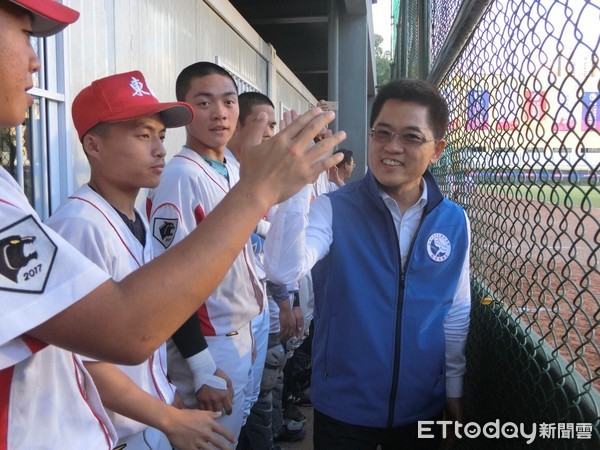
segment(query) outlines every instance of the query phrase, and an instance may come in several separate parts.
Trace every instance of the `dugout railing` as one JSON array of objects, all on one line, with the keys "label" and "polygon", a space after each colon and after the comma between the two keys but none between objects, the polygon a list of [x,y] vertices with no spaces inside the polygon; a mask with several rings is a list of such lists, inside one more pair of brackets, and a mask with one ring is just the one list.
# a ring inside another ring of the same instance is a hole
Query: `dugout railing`
[{"label": "dugout railing", "polygon": [[445,155],[432,169],[446,195],[464,207],[470,216],[472,231],[471,257],[473,300],[472,324],[467,349],[468,370],[465,391],[469,420],[482,425],[492,422],[537,425],[537,438],[528,444],[526,438],[476,438],[459,440],[455,448],[481,448],[600,449],[600,283],[600,189],[599,185],[600,147],[600,2],[588,0],[437,0],[427,1],[394,0],[393,17],[397,26],[392,77],[420,77],[438,84],[449,104],[451,115]]}]

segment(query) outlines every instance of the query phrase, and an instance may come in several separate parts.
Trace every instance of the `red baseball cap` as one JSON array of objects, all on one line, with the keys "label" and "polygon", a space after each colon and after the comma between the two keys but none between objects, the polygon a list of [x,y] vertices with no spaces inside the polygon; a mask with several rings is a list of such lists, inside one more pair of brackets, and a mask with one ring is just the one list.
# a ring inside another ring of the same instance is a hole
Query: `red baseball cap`
[{"label": "red baseball cap", "polygon": [[52,0],[8,0],[31,12],[32,16],[32,32],[33,36],[46,37],[57,33],[61,31],[68,25],[76,21],[79,17],[79,12]]},{"label": "red baseball cap", "polygon": [[99,123],[123,121],[158,113],[159,113],[166,128],[180,127],[192,121],[194,114],[193,108],[185,102],[174,102],[160,103],[147,84],[142,73],[138,71],[132,71],[113,75],[93,81],[90,86],[86,87],[75,97],[72,107],[72,115],[74,124],[81,141],[88,131]]}]

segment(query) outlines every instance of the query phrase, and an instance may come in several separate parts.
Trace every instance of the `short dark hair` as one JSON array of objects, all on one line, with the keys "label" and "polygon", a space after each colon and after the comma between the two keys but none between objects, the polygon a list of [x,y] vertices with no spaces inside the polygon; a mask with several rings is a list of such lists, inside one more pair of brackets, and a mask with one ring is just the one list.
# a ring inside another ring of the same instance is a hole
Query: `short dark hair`
[{"label": "short dark hair", "polygon": [[238,96],[239,114],[238,120],[242,125],[250,114],[254,106],[263,105],[268,105],[275,109],[274,105],[269,97],[259,92],[244,92]]},{"label": "short dark hair", "polygon": [[442,139],[444,136],[448,127],[449,117],[449,112],[447,103],[433,84],[422,80],[414,79],[399,79],[391,81],[379,88],[372,106],[369,128],[373,126],[385,102],[392,99],[408,102],[413,102],[426,107],[428,111],[428,119],[429,125],[432,130],[435,139]]},{"label": "short dark hair", "polygon": [[340,153],[344,153],[344,157],[336,166],[340,169],[344,164],[349,163],[352,161],[353,153],[351,150],[345,149],[342,148],[335,151],[334,150],[334,154]]},{"label": "short dark hair", "polygon": [[201,78],[212,74],[221,75],[227,77],[231,80],[235,88],[236,94],[238,91],[237,85],[232,75],[224,68],[216,64],[205,61],[201,61],[188,66],[181,71],[176,80],[176,97],[178,101],[184,101],[185,97],[189,91],[191,81],[196,78]]},{"label": "short dark hair", "polygon": [[86,132],[84,136],[88,134],[93,134],[105,139],[107,138],[110,132],[110,127],[113,122],[100,122],[94,126],[89,130]]}]

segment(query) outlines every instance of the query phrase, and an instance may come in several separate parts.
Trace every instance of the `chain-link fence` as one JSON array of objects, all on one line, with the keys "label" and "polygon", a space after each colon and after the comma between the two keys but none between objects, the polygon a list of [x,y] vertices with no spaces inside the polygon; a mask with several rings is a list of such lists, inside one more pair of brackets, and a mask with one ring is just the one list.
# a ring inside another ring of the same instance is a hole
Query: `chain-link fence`
[{"label": "chain-link fence", "polygon": [[[555,428],[539,448],[600,448],[600,339],[600,272],[597,265],[600,254],[600,73],[598,52],[600,43],[600,2],[584,0],[508,0],[482,1],[433,0],[429,6],[430,41],[418,43],[430,47],[429,79],[439,85],[450,106],[451,120],[444,157],[433,169],[445,193],[468,211],[472,226],[472,274],[474,293],[473,321],[469,346],[467,390],[470,395],[470,410],[480,421],[501,418],[514,422],[555,422]],[[565,425],[591,422],[591,438]],[[412,68],[398,71],[398,76],[410,76],[420,70]],[[519,448],[520,443],[510,442],[504,448]]]}]

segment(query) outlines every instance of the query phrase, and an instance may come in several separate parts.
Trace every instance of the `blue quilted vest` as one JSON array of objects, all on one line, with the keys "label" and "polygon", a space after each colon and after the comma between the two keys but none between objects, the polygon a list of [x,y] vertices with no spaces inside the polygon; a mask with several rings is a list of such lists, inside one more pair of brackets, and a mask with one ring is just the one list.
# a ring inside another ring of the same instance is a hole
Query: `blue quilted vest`
[{"label": "blue quilted vest", "polygon": [[433,417],[442,411],[445,401],[445,343],[443,323],[451,305],[465,258],[468,240],[466,221],[462,208],[443,197],[432,175],[428,171],[424,176],[428,189],[428,200],[420,226],[412,243],[404,273],[401,269],[399,243],[391,214],[380,196],[376,181],[370,170],[363,179],[331,193],[333,241],[328,255],[318,262],[312,270],[315,299],[312,383],[311,399],[316,409],[329,416],[348,423],[379,428],[393,427]]}]

